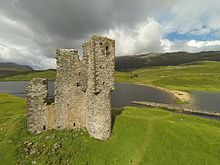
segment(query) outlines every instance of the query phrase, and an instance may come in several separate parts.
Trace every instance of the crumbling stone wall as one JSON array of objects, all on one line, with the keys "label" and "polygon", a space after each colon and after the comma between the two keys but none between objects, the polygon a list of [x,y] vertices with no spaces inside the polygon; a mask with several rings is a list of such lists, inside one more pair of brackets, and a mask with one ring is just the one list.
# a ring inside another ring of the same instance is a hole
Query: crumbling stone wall
[{"label": "crumbling stone wall", "polygon": [[87,41],[83,45],[83,60],[81,61],[78,55],[78,51],[74,49],[56,49],[57,58],[57,75],[55,83],[55,102],[50,105],[47,105],[47,84],[45,79],[33,79],[27,88],[28,120],[28,130],[31,132],[40,132],[46,129],[54,128],[61,129],[86,128],[91,136],[98,139],[104,140],[109,138],[111,131],[111,93],[114,89],[115,52],[115,41],[104,37],[94,35]]},{"label": "crumbling stone wall", "polygon": [[53,104],[49,105],[47,105],[48,88],[48,84],[46,79],[39,78],[35,78],[33,79],[32,79],[26,89],[27,93],[27,106],[28,112],[27,125],[29,132],[34,133],[38,133],[49,128],[53,128],[54,126],[54,119]]},{"label": "crumbling stone wall", "polygon": [[85,70],[81,67],[83,67],[78,55],[78,51],[74,49],[57,49],[56,53],[57,55],[56,60],[57,58],[57,75],[55,85],[55,101],[56,123],[56,127],[61,129],[66,128],[81,128],[85,127],[85,121],[84,98],[84,93],[82,90],[82,75],[84,75],[82,72]]}]

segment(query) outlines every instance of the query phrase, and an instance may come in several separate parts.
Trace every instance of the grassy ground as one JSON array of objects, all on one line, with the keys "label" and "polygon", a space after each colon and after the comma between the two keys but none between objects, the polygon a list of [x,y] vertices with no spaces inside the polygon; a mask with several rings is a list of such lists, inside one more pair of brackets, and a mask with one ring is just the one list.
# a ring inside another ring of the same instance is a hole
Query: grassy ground
[{"label": "grassy ground", "polygon": [[25,115],[25,100],[17,97],[4,94],[0,94],[0,164],[9,165],[15,164],[16,160],[16,150],[20,145],[22,141],[26,135],[26,131],[25,124],[24,124],[26,116]]},{"label": "grassy ground", "polygon": [[169,66],[154,68],[149,68],[139,69],[134,71],[128,72],[116,72],[116,80],[119,82],[125,82],[141,84],[157,86],[163,87],[169,89],[187,91],[216,91],[220,92],[220,62],[197,62],[183,65],[175,66]]},{"label": "grassy ground", "polygon": [[216,165],[220,164],[220,160],[219,156],[220,150],[220,122],[206,119],[188,116],[162,110],[161,109],[145,108],[125,107],[123,111],[114,110],[113,112],[115,121],[111,137],[108,141],[102,142],[89,137],[87,133],[83,130],[75,131],[66,130],[60,131],[52,130],[36,135],[31,135],[27,133],[25,125],[26,120],[25,111],[25,101],[17,97],[1,94],[0,99],[0,162],[5,165],[14,164],[18,162],[26,164],[82,164],[97,165],[118,164],[122,165],[135,164],[175,164],[181,164],[185,165],[190,164],[205,164]]}]

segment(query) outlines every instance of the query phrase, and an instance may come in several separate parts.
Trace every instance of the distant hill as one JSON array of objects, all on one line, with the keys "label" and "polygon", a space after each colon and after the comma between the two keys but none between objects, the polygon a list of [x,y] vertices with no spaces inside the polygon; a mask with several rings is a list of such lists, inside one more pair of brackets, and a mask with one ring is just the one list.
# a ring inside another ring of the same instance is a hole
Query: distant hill
[{"label": "distant hill", "polygon": [[17,70],[28,71],[32,71],[33,69],[33,68],[27,65],[21,65],[14,63],[9,62],[5,63],[0,63],[0,69],[13,70]]},{"label": "distant hill", "polygon": [[119,71],[128,70],[132,70],[141,68],[146,67],[163,66],[176,65],[193,62],[200,61],[220,61],[220,51],[203,51],[205,52],[193,53],[182,52],[162,53],[154,53],[137,55],[129,56],[122,56],[116,57],[116,70]]},{"label": "distant hill", "polygon": [[[124,71],[133,70],[146,67],[168,66],[173,66],[188,63],[200,61],[220,61],[220,51],[203,51],[205,52],[193,53],[182,52],[162,53],[153,53],[137,55],[122,56],[116,57],[116,71]],[[0,78],[5,77],[16,75],[20,75],[28,73],[36,72],[42,72],[40,71],[34,71],[30,66],[24,65],[20,65],[13,63],[0,63]],[[52,70],[53,73],[56,70]],[[39,73],[42,74],[44,73]]]},{"label": "distant hill", "polygon": [[25,65],[21,65],[14,63],[0,63],[0,77],[13,76],[11,75],[24,74],[30,72],[34,71],[33,70],[33,68],[29,66]]}]

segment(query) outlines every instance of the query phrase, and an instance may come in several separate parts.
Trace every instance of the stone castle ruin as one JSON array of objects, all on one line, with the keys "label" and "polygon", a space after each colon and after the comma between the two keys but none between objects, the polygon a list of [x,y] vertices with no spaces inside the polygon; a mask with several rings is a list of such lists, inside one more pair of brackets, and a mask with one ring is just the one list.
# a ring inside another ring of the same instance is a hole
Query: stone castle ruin
[{"label": "stone castle ruin", "polygon": [[30,133],[37,133],[49,129],[65,129],[86,128],[90,136],[102,140],[108,139],[110,137],[111,129],[111,93],[114,89],[115,54],[115,41],[101,36],[93,35],[90,39],[83,44],[83,59],[79,60],[78,51],[74,49],[56,49],[57,73],[55,84],[55,94],[53,103],[48,103],[48,84],[46,79],[38,78],[32,79],[26,89],[27,93],[27,105],[28,111],[27,126]]}]

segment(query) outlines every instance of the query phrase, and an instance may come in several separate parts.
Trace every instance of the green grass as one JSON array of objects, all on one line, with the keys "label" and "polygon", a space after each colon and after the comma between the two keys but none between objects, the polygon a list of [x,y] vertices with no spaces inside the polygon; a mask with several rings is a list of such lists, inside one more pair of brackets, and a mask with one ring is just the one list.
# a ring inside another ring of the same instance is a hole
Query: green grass
[{"label": "green grass", "polygon": [[183,100],[182,100],[178,98],[176,98],[175,103],[176,104],[178,105],[187,104],[190,102]]},{"label": "green grass", "polygon": [[52,70],[48,70],[44,71],[35,71],[30,73],[17,75],[13,76],[6,77],[2,78],[0,78],[0,81],[27,81],[32,79],[33,78],[47,78],[49,80],[55,80],[56,75],[56,71]]},{"label": "green grass", "polygon": [[16,150],[20,145],[21,142],[26,134],[26,130],[25,125],[25,117],[26,119],[25,112],[26,112],[25,107],[25,100],[17,97],[4,94],[0,94],[0,164],[2,163],[5,165],[15,164],[16,160],[16,154],[17,156]]},{"label": "green grass", "polygon": [[[0,94],[0,162],[5,165],[16,164],[16,162],[23,162],[23,164],[71,164],[108,165],[121,164],[119,165],[138,164],[152,164],[156,165],[163,164],[185,165],[190,164],[205,164],[216,165],[220,164],[220,122],[212,120],[178,114],[155,108],[145,108],[125,107],[123,111],[113,110],[115,121],[111,138],[103,142],[89,137],[85,130],[72,131],[68,130],[59,131],[55,130],[51,130],[35,135],[29,134],[26,129],[25,100],[10,95]],[[30,143],[28,151],[25,142]]]},{"label": "green grass", "polygon": [[[220,62],[210,62],[205,61],[203,62],[198,62],[192,63],[176,66],[165,66],[154,68],[144,68],[129,72],[116,72],[116,80],[119,82],[124,82],[140,84],[150,85],[162,87],[175,90],[190,91],[216,91],[220,92]],[[136,77],[132,76],[136,74]]]}]

